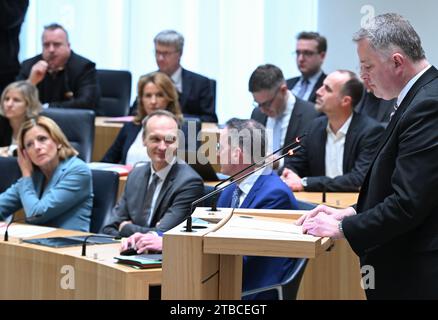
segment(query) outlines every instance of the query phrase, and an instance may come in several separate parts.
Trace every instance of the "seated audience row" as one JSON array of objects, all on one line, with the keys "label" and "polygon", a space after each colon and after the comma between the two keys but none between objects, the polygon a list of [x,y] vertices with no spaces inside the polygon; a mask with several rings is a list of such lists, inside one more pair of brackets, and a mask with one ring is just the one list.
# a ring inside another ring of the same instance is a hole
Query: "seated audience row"
[{"label": "seated audience row", "polygon": [[[27,80],[37,86],[41,101],[45,107],[96,109],[100,96],[100,90],[97,79],[95,63],[75,53],[71,48],[67,32],[63,26],[55,23],[44,27],[42,38],[43,53],[23,62],[17,80]],[[166,30],[159,33],[154,39],[156,60],[159,70],[169,76],[173,81],[178,92],[179,102],[182,113],[187,116],[196,117],[205,122],[218,122],[215,110],[215,90],[210,79],[182,68],[180,62],[183,51],[184,39],[182,35],[172,30]],[[136,111],[137,102],[140,98],[139,96],[133,106],[132,111]]]}]

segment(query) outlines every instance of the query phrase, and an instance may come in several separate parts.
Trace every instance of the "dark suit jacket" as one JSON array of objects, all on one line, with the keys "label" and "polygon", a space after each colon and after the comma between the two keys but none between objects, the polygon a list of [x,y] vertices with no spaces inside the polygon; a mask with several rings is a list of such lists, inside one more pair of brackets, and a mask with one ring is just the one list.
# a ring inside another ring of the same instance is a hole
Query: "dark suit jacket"
[{"label": "dark suit jacket", "polygon": [[381,99],[376,97],[373,93],[365,91],[363,95],[361,100],[355,109],[359,113],[364,114],[368,116],[373,118],[379,122],[383,123],[386,126],[390,119],[390,115],[394,110],[394,106],[396,102],[396,99],[388,100]]},{"label": "dark suit jacket", "polygon": [[126,164],[126,159],[128,151],[131,146],[135,140],[142,127],[141,124],[138,125],[132,122],[129,122],[124,125],[118,134],[114,142],[105,154],[101,161],[111,163],[117,163]]},{"label": "dark suit jacket", "polygon": [[[312,90],[312,91],[307,101],[315,103],[316,101],[316,91],[322,86],[323,82],[327,75],[324,73],[322,73]],[[297,77],[291,78],[286,81],[288,89],[292,91],[293,88],[301,78],[301,76]]]},{"label": "dark suit jacket", "polygon": [[[300,99],[296,97],[296,102],[293,110],[287,130],[284,144],[283,146],[287,145],[294,141],[295,138],[304,134],[308,126],[319,114],[315,109],[314,104]],[[260,108],[255,108],[252,113],[251,118],[252,119],[266,126],[266,124],[268,117],[261,112]]]},{"label": "dark suit jacket", "polygon": [[352,248],[360,258],[362,265],[371,265],[375,271],[375,290],[367,290],[367,297],[371,299],[438,299],[438,183],[438,70],[432,66],[414,85],[409,91],[388,126],[378,145],[377,153],[373,158],[358,199],[357,210],[358,214],[343,220],[343,231]]},{"label": "dark suit jacket", "polygon": [[29,0],[17,0],[13,1],[0,1],[0,82],[0,94],[2,93],[5,87],[15,79],[18,73],[20,66],[18,59],[19,47],[20,49],[19,37],[21,26],[24,21],[26,12],[29,4]]},{"label": "dark suit jacket", "polygon": [[324,191],[322,190],[331,191],[358,192],[361,186],[370,162],[383,131],[384,127],[374,120],[366,116],[354,113],[351,123],[346,136],[344,148],[343,163],[343,169],[344,175],[333,178],[325,177],[325,159],[327,135],[326,129],[328,121],[327,116],[322,116],[315,119],[309,127],[306,137],[303,138],[302,144],[303,148],[293,157],[288,158],[285,162],[285,167],[291,169],[301,177],[308,177],[307,181],[308,185],[304,191]]},{"label": "dark suit jacket", "polygon": [[[200,198],[203,194],[203,181],[195,171],[187,164],[178,159],[171,169],[164,182],[155,204],[151,226],[146,226],[146,219],[144,211],[146,196],[146,192],[151,172],[149,161],[146,165],[134,168],[128,177],[123,195],[118,203],[113,210],[111,215],[104,228],[103,232],[111,235],[127,237],[137,232],[147,233],[149,231],[159,231],[164,232],[174,227],[180,223],[191,214],[190,209],[191,203]],[[129,224],[122,228],[121,232],[118,231],[120,223],[127,220],[131,220],[134,224]]]},{"label": "dark suit jacket", "polygon": [[179,94],[179,100],[184,116],[190,116],[199,117],[204,122],[213,122],[217,123],[218,119],[215,110],[215,104],[213,92],[211,85],[210,79],[198,74],[194,73],[183,68],[182,71],[183,92]]},{"label": "dark suit jacket", "polygon": [[[72,51],[70,56],[63,71],[58,72],[55,76],[46,73],[45,77],[37,86],[41,103],[49,103],[49,107],[68,108],[76,108],[95,109],[100,97],[100,90],[97,82],[95,64],[89,60],[81,56],[76,54]],[[42,55],[38,55],[23,62],[17,80],[23,80],[28,79],[32,66],[42,59]]]},{"label": "dark suit jacket", "polygon": [[[180,106],[184,117],[194,117],[198,118],[203,122],[213,122],[217,124],[218,120],[215,109],[215,90],[212,86],[211,80],[201,75],[194,73],[183,68],[182,73],[183,92],[178,92]],[[136,99],[130,109],[131,116],[137,112],[137,99]]]},{"label": "dark suit jacket", "polygon": [[[280,179],[275,173],[268,175],[261,175],[257,180],[239,208],[274,209],[297,209],[297,204],[295,198],[290,190]],[[244,256],[243,261],[243,291],[255,289],[274,284],[280,283],[295,263],[295,259],[275,257],[264,257]],[[230,207],[233,193],[236,187],[234,186],[223,191],[218,200],[218,207]],[[248,299],[275,298],[275,296],[262,294],[254,295]]]},{"label": "dark suit jacket", "polygon": [[0,115],[0,147],[3,147],[8,146],[11,144],[12,134],[12,129],[9,123],[8,119]]}]

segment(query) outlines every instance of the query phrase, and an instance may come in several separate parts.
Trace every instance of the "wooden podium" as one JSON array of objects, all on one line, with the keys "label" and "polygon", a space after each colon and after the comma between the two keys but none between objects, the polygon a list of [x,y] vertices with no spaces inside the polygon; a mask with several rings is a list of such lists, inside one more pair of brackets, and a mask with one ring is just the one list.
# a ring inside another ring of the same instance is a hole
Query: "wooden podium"
[{"label": "wooden podium", "polygon": [[350,250],[346,242],[334,242],[330,239],[286,232],[287,226],[294,228],[292,224],[304,211],[276,210],[237,209],[232,214],[232,209],[223,209],[218,213],[212,214],[204,208],[198,208],[192,216],[212,222],[207,225],[194,225],[195,232],[189,233],[184,231],[185,222],[164,234],[163,248],[162,299],[241,299],[242,255],[285,257],[306,257],[315,263],[306,268],[307,282],[303,279],[298,296],[302,299],[364,299],[363,291],[360,287],[360,279],[358,261],[352,252],[345,254]]}]

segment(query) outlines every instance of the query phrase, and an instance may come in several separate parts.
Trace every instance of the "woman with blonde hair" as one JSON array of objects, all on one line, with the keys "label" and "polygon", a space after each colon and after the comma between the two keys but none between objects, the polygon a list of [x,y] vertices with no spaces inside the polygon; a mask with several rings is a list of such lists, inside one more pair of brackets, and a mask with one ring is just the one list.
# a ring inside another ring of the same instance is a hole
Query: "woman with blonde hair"
[{"label": "woman with blonde hair", "polygon": [[33,217],[29,222],[35,224],[74,230],[89,231],[91,211],[93,205],[92,182],[91,172],[87,165],[77,157],[78,152],[72,147],[58,125],[52,119],[42,116],[30,119],[23,124],[18,134],[18,162],[22,175],[20,179],[0,195],[0,220],[3,220],[18,210],[23,208],[27,218]]},{"label": "woman with blonde hair", "polygon": [[26,81],[18,81],[10,84],[4,89],[0,99],[0,156],[11,156],[16,155],[17,139],[19,129],[23,123],[31,117],[37,115],[41,110],[41,104],[39,100],[38,89],[30,83]]},{"label": "woman with blonde hair", "polygon": [[137,113],[132,122],[125,124],[119,133],[116,139],[101,161],[103,162],[129,164],[133,166],[136,162],[149,160],[142,138],[143,134],[142,121],[146,116],[157,110],[166,110],[176,115],[181,123],[183,118],[178,100],[178,94],[172,81],[166,74],[159,72],[154,72],[143,76],[139,79],[137,87]]}]

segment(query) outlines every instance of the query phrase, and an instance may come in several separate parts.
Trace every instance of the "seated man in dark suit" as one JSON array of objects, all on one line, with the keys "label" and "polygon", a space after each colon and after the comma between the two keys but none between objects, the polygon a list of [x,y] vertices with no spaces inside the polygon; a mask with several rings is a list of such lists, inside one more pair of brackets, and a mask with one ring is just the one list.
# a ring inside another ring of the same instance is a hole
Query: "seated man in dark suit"
[{"label": "seated man in dark suit", "polygon": [[95,64],[89,60],[81,56],[76,54],[71,50],[67,32],[60,24],[52,24],[44,27],[44,31],[42,37],[43,53],[23,62],[17,80],[27,80],[38,87],[40,100],[44,105],[44,107],[77,108],[94,109],[99,101],[100,95],[100,90],[97,82]]},{"label": "seated man in dark suit", "polygon": [[[308,125],[318,114],[313,104],[295,97],[288,89],[282,71],[277,67],[270,64],[258,66],[252,74],[249,81],[249,91],[253,94],[255,108],[252,113],[251,118],[257,121],[273,132],[271,145],[274,150],[289,144],[297,137],[304,134],[305,130]],[[284,163],[279,163],[281,168]]]},{"label": "seated man in dark suit", "polygon": [[175,154],[178,144],[178,119],[171,113],[164,110],[159,110],[147,116],[143,122],[144,130],[144,143],[151,161],[142,166],[135,167],[128,177],[125,189],[120,201],[115,207],[102,232],[110,235],[127,237],[137,232],[145,233],[151,231],[165,232],[180,223],[191,214],[190,209],[191,203],[203,195],[203,181],[195,171],[186,163],[176,158]]},{"label": "seated man in dark suit", "polygon": [[317,92],[317,108],[326,115],[319,117],[312,122],[302,143],[303,149],[294,156],[287,159],[282,176],[283,181],[294,191],[333,191],[358,192],[361,186],[373,155],[384,129],[378,122],[364,115],[358,114],[353,111],[354,106],[360,101],[363,91],[363,85],[352,71],[338,70],[327,76],[322,87]]},{"label": "seated man in dark suit", "polygon": [[184,39],[180,33],[172,30],[166,30],[157,34],[154,39],[155,49],[155,56],[158,67],[160,71],[166,74],[172,79],[179,94],[179,101],[183,115],[186,117],[196,117],[205,122],[213,122],[217,123],[218,121],[215,109],[214,89],[212,86],[211,80],[199,74],[187,70],[181,67],[180,62],[183,53]]},{"label": "seated man in dark suit", "polygon": [[301,99],[315,103],[316,101],[316,91],[321,87],[326,75],[321,68],[325,58],[327,50],[327,39],[315,32],[300,32],[297,37],[296,52],[295,50],[297,67],[301,73],[301,76],[292,78],[287,80],[287,88],[292,91],[294,95]]}]

